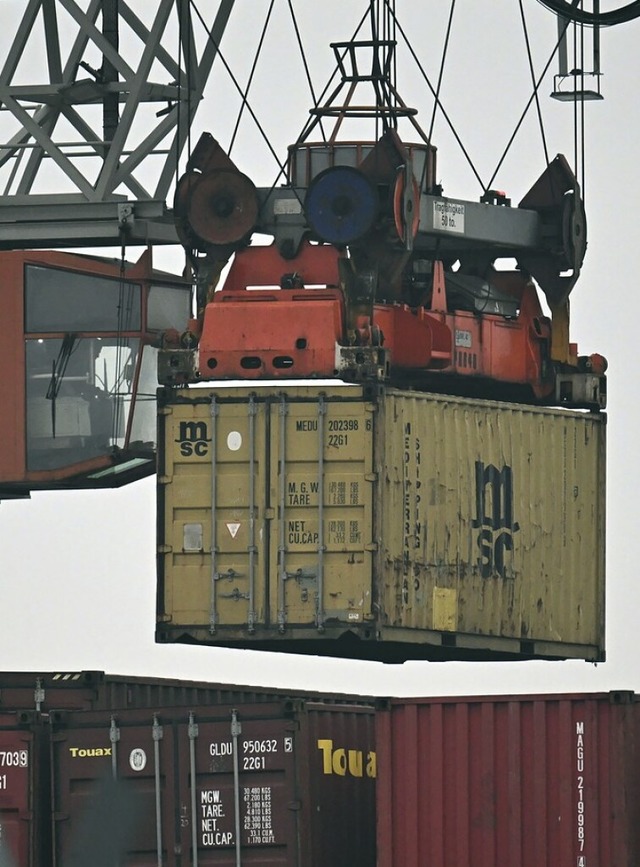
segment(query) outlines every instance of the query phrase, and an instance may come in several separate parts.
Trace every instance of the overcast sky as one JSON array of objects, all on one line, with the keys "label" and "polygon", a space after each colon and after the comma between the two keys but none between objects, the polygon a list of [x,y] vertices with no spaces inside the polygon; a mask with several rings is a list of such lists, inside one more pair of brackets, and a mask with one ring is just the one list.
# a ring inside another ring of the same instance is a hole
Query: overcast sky
[{"label": "overcast sky", "polygon": [[[113,492],[35,493],[31,500],[0,503],[0,670],[105,670],[112,673],[348,692],[409,695],[640,689],[638,542],[637,507],[640,473],[636,409],[640,305],[637,288],[640,254],[636,233],[640,196],[637,145],[640,124],[634,88],[640,76],[639,21],[602,31],[603,101],[586,105],[586,197],[589,245],[584,270],[572,297],[572,336],[583,354],[599,351],[609,359],[608,452],[607,663],[596,666],[585,663],[407,663],[401,667],[211,648],[154,645],[155,609],[155,479]],[[512,0],[458,0],[443,83],[443,104],[483,178],[490,177],[532,89],[517,3]],[[307,117],[309,97],[283,0],[276,0],[279,12],[266,43],[266,59],[258,69],[254,107],[282,158]],[[347,40],[366,6],[364,0],[327,0],[322,4],[297,1],[316,86],[321,89],[333,67],[329,42]],[[437,78],[449,5],[441,0],[397,0],[397,13],[433,83]],[[544,154],[536,117],[531,113],[494,184],[518,201],[544,168]],[[222,53],[242,79],[251,62],[266,1],[238,0]],[[439,176],[446,195],[477,200],[480,190],[444,122],[437,116],[433,139],[439,150]],[[238,104],[221,68],[215,69],[193,134],[207,128],[226,146],[234,123]],[[549,99],[555,62],[540,93],[550,156],[563,151],[573,164],[573,108]],[[246,119],[234,155],[240,168],[261,185],[275,178],[274,164]],[[531,31],[536,71],[545,65],[555,41],[555,18],[534,0],[522,0]],[[419,109],[422,127],[429,128],[433,103],[420,74],[403,51],[398,66],[398,88],[407,103]],[[17,21],[26,0],[2,0],[3,21]],[[182,269],[179,250],[159,254],[157,264]],[[0,113],[0,140],[9,137]]]}]

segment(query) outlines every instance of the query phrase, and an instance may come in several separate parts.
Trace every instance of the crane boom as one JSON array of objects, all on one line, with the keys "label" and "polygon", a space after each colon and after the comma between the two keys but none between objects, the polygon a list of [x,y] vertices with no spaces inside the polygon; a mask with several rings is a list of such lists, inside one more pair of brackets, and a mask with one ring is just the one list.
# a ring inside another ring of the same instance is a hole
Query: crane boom
[{"label": "crane boom", "polygon": [[[176,233],[165,204],[173,177],[235,1],[220,0],[206,25],[207,39],[195,39],[190,3],[179,0],[158,0],[150,24],[137,15],[130,0],[91,0],[85,12],[74,0],[30,0],[0,74],[0,103],[13,116],[15,133],[0,145],[0,169],[9,173],[0,201],[0,249],[115,245],[125,238],[132,244],[177,244]],[[44,38],[49,81],[24,85],[16,83],[22,59],[41,51]],[[68,192],[41,193],[40,176],[52,161],[62,173]],[[119,34],[123,24],[133,36],[126,57],[119,49]],[[67,33],[71,16],[76,33],[65,54],[61,25]],[[151,189],[146,180],[151,155],[160,167]],[[95,129],[95,106],[103,106],[103,129]],[[144,136],[136,132],[134,120],[139,121],[145,108]],[[175,56],[175,28],[179,30],[180,52]],[[137,171],[145,164],[145,181]],[[95,67],[96,50],[102,65]]]}]

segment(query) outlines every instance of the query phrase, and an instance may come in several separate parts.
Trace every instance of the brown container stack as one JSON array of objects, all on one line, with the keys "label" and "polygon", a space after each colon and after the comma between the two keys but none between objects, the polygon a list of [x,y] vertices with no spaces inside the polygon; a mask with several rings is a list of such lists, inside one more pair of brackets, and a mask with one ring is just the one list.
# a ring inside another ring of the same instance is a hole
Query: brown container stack
[{"label": "brown container stack", "polygon": [[52,727],[52,762],[55,865],[72,863],[78,849],[90,852],[97,828],[114,855],[129,864],[184,864],[214,865],[267,863],[284,867],[339,865],[346,867],[375,867],[375,764],[372,708],[296,703],[206,707],[195,713],[184,708],[71,714],[61,716]]},{"label": "brown container stack", "polygon": [[[283,691],[150,679],[117,677],[86,671],[72,676],[9,674],[0,676],[0,863],[16,867],[104,867],[161,864],[165,867],[231,867],[238,864],[284,867],[474,867],[561,865],[627,867],[640,863],[640,703],[632,693],[389,699],[306,694],[287,696]],[[38,683],[24,706],[10,704],[24,700],[29,682]]]},{"label": "brown container stack", "polygon": [[307,692],[288,697],[284,691],[154,679],[112,677],[97,671],[63,675],[1,674],[0,680],[0,863],[9,867],[52,867],[162,864],[168,867],[270,863],[279,867],[320,867],[328,862],[339,867],[375,867],[375,783],[376,771],[374,708],[371,701],[338,695],[324,697]]}]

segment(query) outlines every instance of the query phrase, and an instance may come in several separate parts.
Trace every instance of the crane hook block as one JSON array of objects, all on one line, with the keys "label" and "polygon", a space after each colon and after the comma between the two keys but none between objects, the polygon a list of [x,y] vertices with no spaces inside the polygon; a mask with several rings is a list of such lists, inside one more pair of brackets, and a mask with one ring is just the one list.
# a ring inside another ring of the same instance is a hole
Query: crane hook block
[{"label": "crane hook block", "polygon": [[320,172],[312,181],[307,191],[304,206],[307,223],[320,240],[339,246],[347,245],[361,238],[371,230],[378,216],[379,210],[379,199],[376,188],[363,172],[348,166],[335,166]]}]

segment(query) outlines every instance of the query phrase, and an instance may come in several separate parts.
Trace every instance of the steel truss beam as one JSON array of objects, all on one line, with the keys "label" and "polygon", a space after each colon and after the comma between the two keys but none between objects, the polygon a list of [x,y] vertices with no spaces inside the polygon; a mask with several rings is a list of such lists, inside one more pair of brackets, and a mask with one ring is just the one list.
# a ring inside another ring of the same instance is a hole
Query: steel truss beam
[{"label": "steel truss beam", "polygon": [[[0,166],[4,188],[0,197],[0,249],[39,247],[45,237],[49,246],[68,246],[71,235],[79,243],[111,245],[125,231],[131,242],[172,243],[178,242],[164,207],[176,169],[235,0],[217,0],[210,15],[210,36],[194,33],[190,0],[153,0],[150,24],[134,12],[132,0],[29,0],[0,74]],[[31,84],[16,83],[23,59],[41,55],[44,43],[48,81]],[[63,174],[68,193],[42,194],[41,179],[52,161]],[[14,135],[2,141],[3,113],[12,114]],[[60,207],[61,232],[57,233],[51,216]],[[142,135],[139,129],[142,106],[147,104]],[[102,129],[96,129],[96,117],[102,107]],[[119,47],[126,31],[126,60]],[[114,213],[115,220],[94,217],[99,212],[102,218]],[[67,38],[72,27],[76,29],[71,41]],[[160,215],[149,219],[150,212]]]}]

